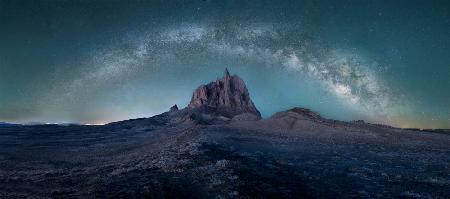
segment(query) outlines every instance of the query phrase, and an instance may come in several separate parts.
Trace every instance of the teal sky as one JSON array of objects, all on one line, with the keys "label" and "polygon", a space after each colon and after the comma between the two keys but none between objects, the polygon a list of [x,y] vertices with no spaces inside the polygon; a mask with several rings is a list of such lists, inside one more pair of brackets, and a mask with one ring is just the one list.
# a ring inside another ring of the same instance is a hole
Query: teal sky
[{"label": "teal sky", "polygon": [[363,119],[370,122],[383,123],[401,127],[434,128],[450,128],[450,3],[446,1],[286,1],[93,1],[11,1],[0,1],[0,121],[24,123],[31,122],[51,122],[102,123],[132,118],[151,116],[165,111],[175,103],[182,107],[187,105],[195,88],[200,84],[214,80],[222,74],[225,67],[243,78],[257,107],[265,117],[294,106],[309,108],[328,118],[347,120]]}]

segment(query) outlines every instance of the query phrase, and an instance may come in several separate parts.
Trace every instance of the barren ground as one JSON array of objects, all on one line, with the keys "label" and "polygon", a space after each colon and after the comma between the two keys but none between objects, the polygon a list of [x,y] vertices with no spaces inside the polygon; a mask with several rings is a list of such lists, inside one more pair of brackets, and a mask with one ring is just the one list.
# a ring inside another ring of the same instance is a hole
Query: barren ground
[{"label": "barren ground", "polygon": [[305,128],[284,129],[270,128],[270,121],[235,122],[216,125],[168,125],[164,115],[152,118],[102,126],[57,126],[53,125],[35,126],[0,127],[0,198],[36,197],[122,197],[179,198],[303,198],[307,197],[334,198],[362,197],[373,198],[450,198],[450,135],[444,134],[377,127],[339,128],[331,129],[318,126],[312,130]]}]

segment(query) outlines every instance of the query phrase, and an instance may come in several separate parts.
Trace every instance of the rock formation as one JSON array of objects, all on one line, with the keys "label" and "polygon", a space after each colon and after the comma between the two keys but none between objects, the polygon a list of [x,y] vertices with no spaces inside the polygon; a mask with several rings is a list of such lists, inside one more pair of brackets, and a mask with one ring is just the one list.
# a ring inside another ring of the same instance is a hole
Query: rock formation
[{"label": "rock formation", "polygon": [[240,114],[249,113],[255,115],[259,120],[261,117],[261,115],[250,98],[249,93],[244,82],[240,77],[236,75],[230,76],[228,69],[225,69],[224,76],[217,80],[208,84],[199,86],[194,92],[191,100],[188,106],[190,108],[201,108],[214,109],[217,113],[226,117],[231,118]]},{"label": "rock formation", "polygon": [[306,108],[295,107],[288,110],[279,112],[273,115],[271,118],[279,118],[283,117],[287,115],[296,115],[296,117],[300,117],[305,119],[316,120],[323,120],[323,118],[318,114]]},{"label": "rock formation", "polygon": [[172,106],[169,111],[172,112],[180,110],[179,109],[177,105],[176,104]]}]

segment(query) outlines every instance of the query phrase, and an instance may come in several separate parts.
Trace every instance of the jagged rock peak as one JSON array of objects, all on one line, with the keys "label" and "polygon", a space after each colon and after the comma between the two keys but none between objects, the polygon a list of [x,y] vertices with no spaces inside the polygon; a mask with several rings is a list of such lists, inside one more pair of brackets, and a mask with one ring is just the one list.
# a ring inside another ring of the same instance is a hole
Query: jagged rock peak
[{"label": "jagged rock peak", "polygon": [[172,112],[180,110],[179,109],[177,105],[176,104],[172,106],[169,111]]},{"label": "jagged rock peak", "polygon": [[228,68],[225,68],[224,75],[224,77],[230,77],[230,74]]},{"label": "jagged rock peak", "polygon": [[218,114],[231,118],[237,115],[245,113],[250,113],[255,115],[259,118],[261,118],[260,112],[257,109],[251,99],[248,91],[244,82],[240,77],[236,75],[230,76],[228,69],[225,69],[223,77],[207,84],[199,86],[194,92],[191,100],[188,106],[190,108],[204,107],[211,108],[215,109]]}]

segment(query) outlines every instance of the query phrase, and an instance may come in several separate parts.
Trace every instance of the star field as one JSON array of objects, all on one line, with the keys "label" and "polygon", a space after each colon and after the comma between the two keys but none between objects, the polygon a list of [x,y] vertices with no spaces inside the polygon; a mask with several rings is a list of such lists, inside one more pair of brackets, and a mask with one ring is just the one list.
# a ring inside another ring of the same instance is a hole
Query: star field
[{"label": "star field", "polygon": [[195,87],[219,77],[226,66],[246,82],[253,100],[264,117],[294,106],[307,107],[329,118],[344,120],[364,119],[370,122],[383,123],[401,127],[434,128],[450,128],[450,58],[448,54],[450,46],[450,5],[443,1],[342,1],[336,2],[314,1],[285,1],[276,3],[269,1],[130,1],[58,1],[1,1],[0,9],[0,121],[25,123],[30,122],[52,122],[103,123],[137,117],[146,117],[163,112],[175,103],[182,107],[187,104]]}]

